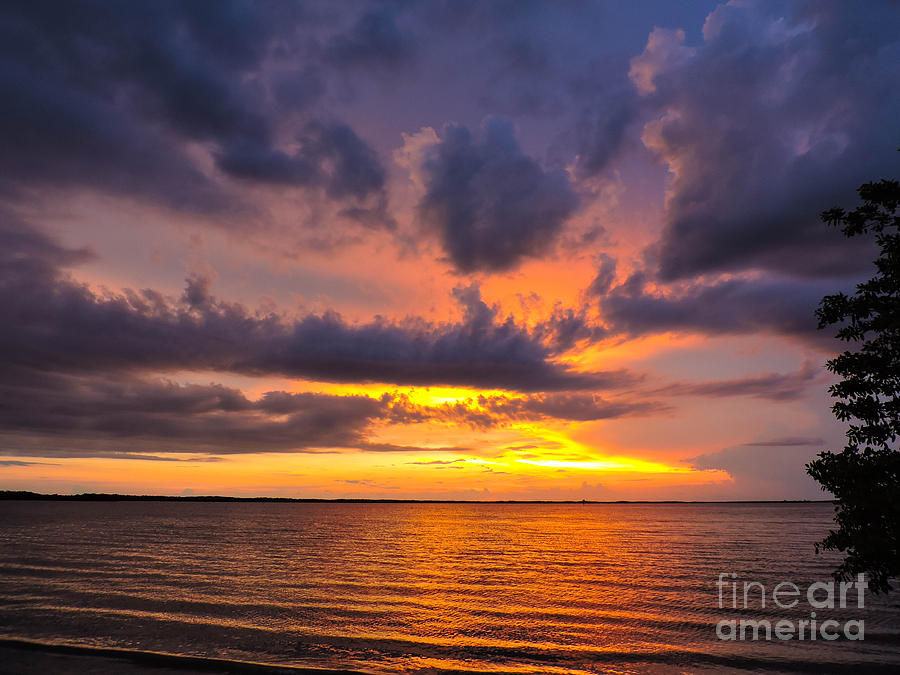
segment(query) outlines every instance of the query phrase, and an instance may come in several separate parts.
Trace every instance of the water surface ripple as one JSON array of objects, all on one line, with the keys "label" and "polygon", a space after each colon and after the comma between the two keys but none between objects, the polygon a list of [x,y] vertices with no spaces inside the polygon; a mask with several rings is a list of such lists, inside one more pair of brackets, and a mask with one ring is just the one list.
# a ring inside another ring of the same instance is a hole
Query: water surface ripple
[{"label": "water surface ripple", "polygon": [[714,627],[721,619],[806,619],[811,609],[803,602],[794,611],[759,605],[756,594],[749,609],[718,608],[718,573],[738,573],[738,581],[760,581],[770,590],[780,581],[792,581],[804,590],[812,581],[826,581],[836,558],[814,555],[813,544],[831,524],[830,504],[461,504],[73,502],[3,502],[0,511],[0,632],[6,637],[302,666],[353,668],[375,673],[489,672],[500,673],[773,672],[892,672],[900,663],[900,622],[896,601],[866,595],[866,609],[851,608],[818,611],[818,619],[865,620],[865,641],[720,641]]}]

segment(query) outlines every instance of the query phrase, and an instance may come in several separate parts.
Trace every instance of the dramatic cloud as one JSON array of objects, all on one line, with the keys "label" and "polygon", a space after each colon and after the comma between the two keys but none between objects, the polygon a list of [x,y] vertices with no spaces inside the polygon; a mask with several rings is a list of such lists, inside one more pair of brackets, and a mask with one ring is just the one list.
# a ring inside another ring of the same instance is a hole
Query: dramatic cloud
[{"label": "dramatic cloud", "polygon": [[[258,474],[268,462],[235,454],[259,452],[433,452],[408,458],[448,478],[483,471],[459,458],[531,449],[534,459],[583,444],[585,458],[609,448],[643,448],[664,464],[692,454],[695,467],[729,470],[744,497],[784,489],[753,471],[760,458],[807,455],[830,432],[824,354],[841,348],[828,331],[817,331],[814,310],[823,295],[850,290],[869,270],[872,244],[820,224],[816,213],[833,205],[853,206],[857,184],[896,172],[900,102],[900,15],[895,4],[783,1],[595,3],[326,0],[159,0],[152,2],[9,0],[0,7],[0,232],[0,465],[20,476],[63,475],[67,468],[28,466],[29,455],[139,458],[156,462],[225,461]],[[324,480],[386,491],[391,460],[364,476],[368,460],[341,459]],[[541,495],[564,494],[583,479],[536,464],[502,481],[571,482]],[[739,344],[760,348],[744,363],[721,369],[722,349]],[[683,374],[708,346],[712,357],[691,375]],[[153,465],[196,474],[190,464]],[[771,439],[745,443],[758,428]],[[687,336],[672,347],[661,335]]]},{"label": "dramatic cloud", "polygon": [[547,318],[537,323],[534,328],[533,333],[541,338],[546,344],[551,345],[556,352],[564,352],[576,347],[581,340],[596,341],[609,336],[610,332],[606,327],[599,325],[588,316],[587,308],[583,307],[577,310],[570,308],[565,308],[558,304]]},{"label": "dramatic cloud", "polygon": [[780,280],[771,278],[727,280],[709,283],[698,283],[666,293],[648,291],[641,276],[637,274],[599,300],[601,312],[611,332],[640,335],[673,331],[683,331],[710,334],[746,334],[762,332],[796,336],[833,348],[834,344],[830,334],[818,331],[814,311],[823,296],[850,285],[845,282]]},{"label": "dramatic cloud", "polygon": [[[545,420],[588,421],[652,414],[667,408],[655,401],[608,401],[594,394],[544,394],[515,398],[504,396],[482,396],[458,403],[433,406],[414,405],[405,394],[387,394],[377,397],[271,391],[252,401],[238,389],[216,384],[181,384],[163,378],[113,373],[52,373],[35,368],[12,366],[0,373],[0,454],[43,456],[84,456],[174,461],[171,457],[149,455],[145,453],[191,453],[306,452],[348,448],[371,452],[421,452],[423,448],[372,441],[370,436],[374,423],[406,424],[433,421],[482,429],[506,426],[515,422]],[[429,451],[466,452],[462,447],[433,448]]]},{"label": "dramatic cloud", "polygon": [[506,397],[481,397],[478,402],[490,412],[503,417],[524,419],[547,418],[575,421],[588,421],[654,414],[668,410],[668,406],[657,401],[607,400],[595,394],[585,393],[561,393],[535,395],[523,398],[513,399]]},{"label": "dramatic cloud", "polygon": [[[506,395],[485,395],[432,406],[415,405],[403,396],[395,396],[391,411],[392,419],[406,423],[431,420],[480,429],[503,427],[517,422],[530,421],[548,421],[583,422],[658,414],[670,410],[669,406],[657,400],[623,399],[610,400],[593,393],[556,392],[515,397]],[[619,386],[635,384],[636,379],[624,374]]]},{"label": "dramatic cloud", "polygon": [[354,197],[362,200],[369,195],[380,193],[384,186],[385,174],[377,156],[347,125],[339,123],[308,123],[299,138],[300,148],[292,155],[257,142],[241,139],[227,145],[218,159],[219,167],[232,176],[262,182],[324,187],[327,193],[334,198]]},{"label": "dramatic cloud", "polygon": [[860,270],[870,258],[859,242],[848,242],[819,223],[817,214],[827,207],[852,201],[854,188],[863,182],[894,174],[897,163],[900,69],[900,16],[895,2],[867,2],[865,13],[849,3],[727,3],[712,11],[703,28],[703,44],[687,47],[683,31],[654,30],[643,53],[632,61],[631,78],[644,97],[645,114],[651,116],[642,133],[646,145],[667,163],[673,177],[667,202],[667,225],[656,254],[664,279],[688,278],[701,273],[759,268],[803,275],[828,276]]},{"label": "dramatic cloud", "polygon": [[387,7],[382,7],[377,10],[363,14],[348,33],[335,36],[331,41],[327,51],[328,58],[343,67],[374,68],[391,68],[411,61],[414,55],[416,46],[414,37],[397,26],[393,11]]},{"label": "dramatic cloud", "polygon": [[459,323],[433,324],[416,319],[398,322],[379,319],[366,324],[350,325],[336,313],[310,314],[294,320],[270,313],[255,313],[238,304],[221,301],[209,295],[209,282],[201,277],[190,278],[182,299],[170,299],[152,290],[99,294],[67,277],[58,266],[78,260],[87,252],[67,251],[27,226],[8,220],[0,230],[0,310],[8,321],[0,332],[0,346],[8,356],[8,365],[68,371],[116,370],[222,370],[256,375],[272,374],[340,382],[378,381],[405,384],[441,384],[533,391],[617,387],[630,376],[618,370],[607,373],[576,373],[552,362],[553,350],[537,335],[485,304],[476,287],[460,288],[454,292],[465,313]]},{"label": "dramatic cloud", "polygon": [[[778,401],[796,400],[809,393],[810,384],[824,374],[824,366],[816,366],[808,362],[802,365],[797,371],[788,373],[767,373],[739,378],[705,382],[683,383],[674,383],[653,391],[652,395],[701,396],[713,397],[734,396],[748,396]],[[781,445],[797,445],[796,439],[788,439],[792,442],[779,443]],[[762,443],[762,445],[773,445],[776,443]]]},{"label": "dramatic cloud", "polygon": [[233,208],[240,199],[196,158],[199,147],[210,151],[220,170],[231,177],[269,183],[325,187],[330,196],[362,198],[383,191],[383,170],[374,152],[346,124],[308,119],[296,152],[279,140],[287,113],[321,97],[325,84],[311,64],[295,79],[268,63],[303,44],[297,32],[306,20],[302,6],[282,3],[223,0],[219,2],[163,2],[136,4],[101,1],[76,5],[21,2],[4,3],[0,15],[0,96],[6,101],[0,114],[0,140],[5,148],[0,161],[3,177],[0,188],[9,191],[38,186],[82,186],[140,197],[177,208],[211,211]]},{"label": "dramatic cloud", "polygon": [[586,291],[589,296],[605,296],[612,287],[616,278],[617,262],[614,258],[604,253],[598,254],[598,272]]},{"label": "dramatic cloud", "polygon": [[513,267],[524,257],[545,254],[566,220],[577,206],[577,198],[564,172],[560,170],[545,171],[536,160],[522,153],[515,138],[512,124],[502,119],[493,118],[486,120],[479,134],[474,136],[466,127],[451,125],[446,127],[441,141],[432,147],[424,164],[426,191],[419,208],[427,225],[437,230],[449,259],[462,271],[501,270]]},{"label": "dramatic cloud", "polygon": [[598,99],[585,106],[580,115],[576,124],[577,168],[578,175],[583,178],[595,175],[606,169],[621,151],[626,140],[626,130],[639,119],[634,93],[622,86],[611,92],[602,92]]},{"label": "dramatic cloud", "polygon": [[785,437],[787,438],[779,438],[761,441],[749,442],[742,445],[757,447],[781,447],[804,446],[823,446],[825,443],[824,439],[820,438]]},{"label": "dramatic cloud", "polygon": [[[468,448],[457,446],[425,448],[377,441],[371,439],[374,425],[433,420],[449,421],[445,410],[412,406],[403,395],[386,394],[377,398],[361,395],[338,395],[270,391],[253,401],[238,389],[217,384],[183,384],[157,377],[112,373],[51,373],[38,369],[13,366],[0,373],[0,454],[51,457],[97,457],[167,461],[222,461],[215,454],[274,452],[321,452],[350,449],[368,452],[472,452]],[[31,463],[2,459],[0,465],[23,466]],[[167,453],[197,454],[187,460]]]},{"label": "dramatic cloud", "polygon": [[181,385],[164,380],[112,375],[61,375],[19,368],[6,370],[0,378],[0,452],[74,456],[119,451],[124,458],[136,452],[205,452],[228,453],[359,447],[366,445],[365,432],[374,419],[384,418],[389,412],[390,400],[355,396],[331,396],[322,394],[269,392],[257,401],[250,401],[238,390],[218,385]]}]

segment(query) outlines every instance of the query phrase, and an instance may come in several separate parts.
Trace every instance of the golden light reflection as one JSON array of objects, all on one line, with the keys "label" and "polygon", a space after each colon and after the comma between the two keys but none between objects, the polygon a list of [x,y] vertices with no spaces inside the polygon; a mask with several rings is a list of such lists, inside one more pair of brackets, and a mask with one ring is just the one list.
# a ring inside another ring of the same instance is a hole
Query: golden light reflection
[{"label": "golden light reflection", "polygon": [[590,470],[625,471],[640,473],[688,473],[692,470],[685,467],[673,467],[658,463],[626,458],[613,458],[604,460],[584,461],[570,461],[547,459],[542,460],[526,459],[517,459],[516,462],[531,465],[555,468],[572,468]]},{"label": "golden light reflection", "polygon": [[379,398],[385,395],[394,395],[406,397],[411,404],[431,407],[449,403],[468,402],[470,407],[477,407],[476,400],[480,397],[504,396],[508,398],[518,398],[522,395],[500,390],[479,389],[444,386],[430,386],[426,387],[373,384],[340,384],[318,383],[311,389],[305,388],[312,383],[297,383],[302,388],[294,391],[316,391],[332,395],[364,395],[374,398]]},{"label": "golden light reflection", "polygon": [[[144,494],[223,494],[243,496],[270,495],[317,498],[346,497],[452,499],[485,499],[528,498],[549,494],[565,499],[628,497],[636,484],[643,492],[687,485],[702,485],[731,480],[726,472],[697,470],[664,456],[649,456],[632,447],[625,453],[602,444],[604,422],[575,422],[552,419],[526,420],[500,416],[483,426],[467,421],[468,413],[492,413],[479,397],[525,398],[526,394],[458,387],[402,387],[379,384],[332,384],[298,381],[253,382],[253,388],[237,377],[229,385],[239,388],[252,400],[271,390],[364,396],[377,399],[387,395],[424,409],[448,412],[397,423],[388,418],[374,420],[365,435],[367,446],[306,448],[299,444],[297,451],[220,454],[212,447],[207,454],[173,454],[143,450],[144,458],[62,458],[7,469],[10,487],[33,490],[32,478],[38,478],[48,491],[134,492]],[[581,443],[575,438],[585,430],[596,432],[592,440]],[[184,373],[177,378],[184,382],[199,381],[199,375]]]}]

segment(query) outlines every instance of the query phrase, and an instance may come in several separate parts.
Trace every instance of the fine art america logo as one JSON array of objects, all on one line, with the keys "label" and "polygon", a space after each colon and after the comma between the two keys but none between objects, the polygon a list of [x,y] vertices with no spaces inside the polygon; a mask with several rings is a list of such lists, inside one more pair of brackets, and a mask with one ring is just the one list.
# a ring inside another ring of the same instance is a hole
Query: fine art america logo
[{"label": "fine art america logo", "polygon": [[755,618],[724,619],[718,622],[715,629],[717,637],[722,640],[770,640],[774,639],[783,640],[835,640],[842,637],[848,640],[864,640],[864,620],[858,619],[839,621],[830,617],[828,610],[865,607],[865,591],[869,587],[861,573],[854,582],[813,582],[803,592],[798,585],[790,581],[782,581],[768,587],[759,581],[737,581],[737,573],[720,573],[716,585],[718,592],[718,608],[744,611],[758,609],[777,614],[778,609],[804,614],[804,618]]}]

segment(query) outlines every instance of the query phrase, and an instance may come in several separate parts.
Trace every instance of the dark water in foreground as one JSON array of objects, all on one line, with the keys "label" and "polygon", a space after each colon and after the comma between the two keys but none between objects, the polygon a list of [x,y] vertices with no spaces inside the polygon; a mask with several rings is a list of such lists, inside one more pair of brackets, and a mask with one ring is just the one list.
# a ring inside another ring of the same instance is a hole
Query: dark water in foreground
[{"label": "dark water in foreground", "polygon": [[[377,673],[474,672],[548,673],[739,672],[889,672],[900,665],[900,609],[867,593],[864,609],[858,609],[855,589],[848,594],[849,609],[811,609],[804,597],[812,581],[826,581],[835,559],[814,555],[812,546],[831,523],[830,504],[659,504],[655,505],[132,503],[0,502],[0,634],[4,636],[306,666],[353,668]],[[865,640],[821,639],[720,641],[716,635],[716,622],[731,619],[808,620],[814,610],[818,621],[863,619]],[[755,586],[748,611],[731,609],[731,586],[723,590],[724,609],[718,609],[718,573],[737,572],[739,581],[762,581],[770,593],[764,610]],[[794,581],[804,594],[796,609],[780,609],[772,605],[771,590],[779,581]]]}]

